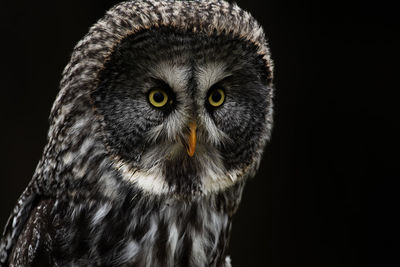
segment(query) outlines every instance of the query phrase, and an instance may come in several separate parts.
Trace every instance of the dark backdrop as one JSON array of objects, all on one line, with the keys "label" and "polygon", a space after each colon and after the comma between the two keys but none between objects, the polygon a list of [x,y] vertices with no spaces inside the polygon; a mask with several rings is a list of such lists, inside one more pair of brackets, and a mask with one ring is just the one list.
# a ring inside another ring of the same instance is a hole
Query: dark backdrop
[{"label": "dark backdrop", "polygon": [[[400,42],[398,10],[392,2],[383,0],[377,1],[259,1],[238,1],[239,5],[248,10],[261,22],[269,39],[276,70],[275,126],[271,142],[268,146],[258,176],[248,183],[241,207],[235,218],[230,250],[235,266],[398,266],[400,222],[397,218],[399,200],[399,99],[396,94],[399,89],[399,54]],[[0,7],[1,52],[0,71],[1,98],[0,111],[1,128],[0,223],[2,227],[17,198],[29,181],[45,145],[49,111],[57,93],[62,70],[67,63],[73,46],[104,13],[107,9],[119,1],[86,1],[68,0],[49,3],[41,1],[16,1]]]}]

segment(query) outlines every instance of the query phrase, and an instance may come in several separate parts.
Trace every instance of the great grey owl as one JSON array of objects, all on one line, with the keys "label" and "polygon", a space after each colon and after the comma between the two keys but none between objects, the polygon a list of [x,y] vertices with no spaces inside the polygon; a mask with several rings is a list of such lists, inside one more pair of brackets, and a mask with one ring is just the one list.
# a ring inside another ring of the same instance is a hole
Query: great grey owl
[{"label": "great grey owl", "polygon": [[32,179],[20,198],[5,228],[0,246],[0,263],[5,266],[230,266],[230,259],[226,254],[233,215],[238,207],[245,181],[255,174],[272,127],[272,63],[263,30],[251,15],[234,4],[223,1],[176,1],[139,0],[119,3],[90,29],[89,33],[77,44],[64,71],[59,93],[51,110],[48,142]]}]

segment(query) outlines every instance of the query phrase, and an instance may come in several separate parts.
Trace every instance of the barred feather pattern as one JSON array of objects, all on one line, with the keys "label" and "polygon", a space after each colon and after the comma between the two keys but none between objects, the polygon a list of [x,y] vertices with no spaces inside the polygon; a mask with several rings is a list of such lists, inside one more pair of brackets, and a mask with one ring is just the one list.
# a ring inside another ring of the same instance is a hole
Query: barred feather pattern
[{"label": "barred feather pattern", "polygon": [[99,74],[119,43],[127,37],[143,30],[161,27],[171,27],[186,31],[214,34],[228,34],[257,46],[257,53],[263,57],[269,85],[272,86],[273,65],[262,28],[251,15],[234,4],[223,1],[161,1],[146,0],[122,2],[114,7],[90,29],[89,33],[76,45],[69,63],[64,70],[59,93],[51,110],[47,145],[31,181],[17,203],[5,228],[0,244],[0,266],[22,266],[41,263],[57,266],[230,266],[230,259],[225,259],[232,216],[238,207],[246,178],[253,175],[258,167],[263,148],[270,135],[272,124],[272,103],[268,108],[265,126],[256,155],[245,169],[241,170],[239,178],[226,188],[205,194],[198,192],[189,197],[164,194],[155,195],[126,181],[122,170],[129,167],[116,163],[104,139],[104,121],[95,110],[91,96],[99,82]]}]

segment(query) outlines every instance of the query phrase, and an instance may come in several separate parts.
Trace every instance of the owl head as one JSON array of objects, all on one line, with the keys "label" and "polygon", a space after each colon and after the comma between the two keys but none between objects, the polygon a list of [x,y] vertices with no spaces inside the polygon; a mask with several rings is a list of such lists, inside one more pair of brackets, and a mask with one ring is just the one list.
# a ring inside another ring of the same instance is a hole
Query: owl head
[{"label": "owl head", "polygon": [[104,16],[76,46],[70,62],[65,70],[59,95],[53,107],[51,118],[51,137],[60,136],[64,129],[65,134],[75,134],[79,143],[79,133],[85,133],[97,147],[103,147],[109,163],[118,173],[124,182],[131,184],[144,191],[156,194],[177,194],[182,195],[205,194],[221,191],[253,175],[258,167],[264,146],[270,135],[272,124],[272,63],[262,28],[249,13],[230,3],[223,1],[129,1],[117,5]]}]

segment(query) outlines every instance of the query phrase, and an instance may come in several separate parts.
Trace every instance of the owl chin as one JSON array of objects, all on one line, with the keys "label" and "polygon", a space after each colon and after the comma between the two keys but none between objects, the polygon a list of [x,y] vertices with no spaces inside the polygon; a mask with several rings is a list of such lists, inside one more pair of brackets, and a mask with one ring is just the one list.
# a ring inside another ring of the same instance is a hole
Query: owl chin
[{"label": "owl chin", "polygon": [[243,177],[243,170],[233,170],[227,171],[224,166],[223,159],[218,149],[210,144],[201,141],[196,144],[195,154],[190,155],[187,144],[180,142],[158,144],[148,148],[146,150],[141,157],[139,163],[133,164],[121,158],[114,158],[113,162],[116,170],[120,172],[122,178],[145,192],[158,195],[172,195],[189,196],[206,195],[215,192],[221,191],[233,185]]}]

